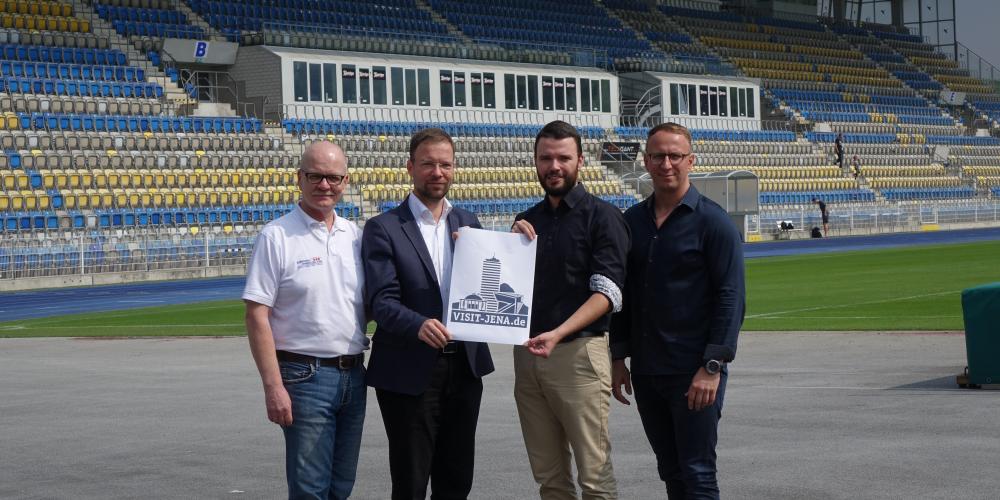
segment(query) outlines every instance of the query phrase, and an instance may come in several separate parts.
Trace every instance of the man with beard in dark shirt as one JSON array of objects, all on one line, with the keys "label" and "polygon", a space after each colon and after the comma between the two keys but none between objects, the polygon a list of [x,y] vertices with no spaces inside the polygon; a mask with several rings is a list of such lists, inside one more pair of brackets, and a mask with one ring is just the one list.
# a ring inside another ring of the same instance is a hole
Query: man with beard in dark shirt
[{"label": "man with beard in dark shirt", "polygon": [[617,489],[612,468],[608,429],[611,386],[610,358],[607,335],[611,312],[619,311],[629,237],[620,211],[587,191],[577,180],[583,159],[580,134],[570,124],[557,120],[546,125],[536,137],[534,159],[538,177],[547,197],[517,217],[513,230],[538,240],[530,340],[514,350],[515,386],[514,393],[528,457],[541,499],[552,500],[577,499],[570,459],[576,460],[578,482],[584,499],[617,499]]}]

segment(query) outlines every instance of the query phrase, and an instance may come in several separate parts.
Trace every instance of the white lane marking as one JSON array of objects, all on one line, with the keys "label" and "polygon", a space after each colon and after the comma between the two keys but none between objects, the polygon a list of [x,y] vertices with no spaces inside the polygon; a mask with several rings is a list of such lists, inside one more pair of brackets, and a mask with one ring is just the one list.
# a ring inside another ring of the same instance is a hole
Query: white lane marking
[{"label": "white lane marking", "polygon": [[943,318],[961,318],[961,315],[915,315],[893,316],[804,316],[794,315],[796,316],[784,317],[766,317],[756,318],[754,319],[771,320],[806,319],[896,319],[919,318],[928,318],[932,319]]},{"label": "white lane marking", "polygon": [[941,388],[915,387],[911,388],[903,387],[864,387],[842,386],[762,386],[758,386],[758,388],[793,390],[826,390],[849,391],[914,391],[918,392],[922,391],[927,392],[958,392],[969,393],[969,390],[958,388]]},{"label": "white lane marking", "polygon": [[56,326],[41,326],[35,325],[29,326],[23,325],[19,325],[0,327],[0,329],[16,329],[20,330],[51,329],[83,329],[106,328],[150,328],[173,327],[225,327],[246,326],[242,323],[234,324],[153,324],[131,325],[78,325]]},{"label": "white lane marking", "polygon": [[746,318],[766,318],[766,317],[783,315],[800,312],[805,312],[829,309],[835,309],[849,307],[853,307],[892,302],[899,302],[921,298],[932,297],[960,293],[960,291],[946,291],[939,292],[878,300],[845,304],[829,305],[766,313],[747,315]]}]

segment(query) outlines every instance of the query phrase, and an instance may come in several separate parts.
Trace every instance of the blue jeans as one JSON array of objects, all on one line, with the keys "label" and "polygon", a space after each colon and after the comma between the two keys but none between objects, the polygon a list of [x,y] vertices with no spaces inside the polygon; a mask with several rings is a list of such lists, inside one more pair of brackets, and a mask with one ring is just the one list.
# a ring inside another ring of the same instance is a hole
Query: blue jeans
[{"label": "blue jeans", "polygon": [[293,424],[283,429],[286,445],[286,474],[290,499],[345,499],[350,496],[355,480],[366,407],[366,387],[364,381],[364,367],[359,365],[347,371],[328,366],[282,361],[279,365],[284,385],[291,399]]},{"label": "blue jeans", "polygon": [[689,410],[685,394],[690,385],[693,375],[648,376],[632,373],[632,380],[638,411],[646,434],[656,457],[659,476],[666,484],[667,493],[670,500],[718,500],[720,496],[716,474],[716,451],[718,423],[720,419],[728,375],[722,372],[715,403],[701,411]]}]

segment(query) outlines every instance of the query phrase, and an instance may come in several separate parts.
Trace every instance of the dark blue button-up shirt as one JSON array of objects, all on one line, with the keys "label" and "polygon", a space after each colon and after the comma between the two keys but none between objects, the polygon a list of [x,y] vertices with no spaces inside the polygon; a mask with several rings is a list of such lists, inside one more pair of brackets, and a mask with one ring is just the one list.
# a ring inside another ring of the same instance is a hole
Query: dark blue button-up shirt
[{"label": "dark blue button-up shirt", "polygon": [[625,216],[632,238],[627,260],[627,273],[622,311],[615,315],[611,327],[611,350],[614,359],[632,358],[631,371],[647,375],[692,374],[710,358],[729,362],[734,358],[745,309],[745,286],[743,253],[741,237],[726,211],[691,186],[681,201],[658,229],[655,224],[653,195],[625,212]]}]

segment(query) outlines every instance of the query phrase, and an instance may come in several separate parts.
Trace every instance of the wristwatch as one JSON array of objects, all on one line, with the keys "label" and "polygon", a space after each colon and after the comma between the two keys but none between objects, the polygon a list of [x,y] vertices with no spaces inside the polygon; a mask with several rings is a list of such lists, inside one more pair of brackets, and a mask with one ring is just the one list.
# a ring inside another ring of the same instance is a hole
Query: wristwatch
[{"label": "wristwatch", "polygon": [[705,370],[708,374],[713,375],[720,373],[721,370],[724,365],[724,363],[718,360],[711,359],[706,362],[704,366]]}]

